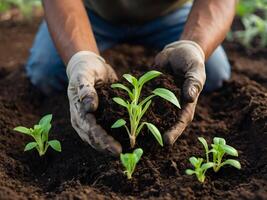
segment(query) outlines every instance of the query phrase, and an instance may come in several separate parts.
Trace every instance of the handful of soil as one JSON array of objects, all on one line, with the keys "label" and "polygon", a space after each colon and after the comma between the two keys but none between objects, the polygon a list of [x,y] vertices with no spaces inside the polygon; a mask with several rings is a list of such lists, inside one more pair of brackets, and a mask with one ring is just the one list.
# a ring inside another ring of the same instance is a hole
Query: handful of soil
[{"label": "handful of soil", "polygon": [[[106,85],[96,88],[99,96],[99,106],[97,112],[95,113],[97,121],[106,131],[122,144],[124,150],[129,148],[129,140],[126,131],[123,127],[116,129],[111,129],[112,124],[118,119],[122,118],[126,120],[128,125],[129,119],[128,113],[126,109],[120,106],[111,99],[114,97],[120,97],[124,99],[129,99],[128,95],[125,91],[117,89],[112,89],[110,84],[106,84]],[[162,134],[172,127],[178,120],[180,110],[175,106],[167,101],[158,97],[152,98],[152,104],[144,115],[141,121],[151,122],[157,127]],[[181,91],[178,85],[182,85],[176,82],[175,77],[165,70],[156,67],[155,69],[163,73],[159,76],[146,83],[143,88],[141,94],[141,100],[150,95],[154,89],[159,87],[168,89],[174,93],[181,103],[180,97]],[[147,128],[143,128],[140,134],[137,139],[137,146],[150,146],[158,145],[154,139],[151,133],[148,132]],[[137,70],[133,70],[129,73],[137,78],[141,77],[146,71]],[[131,88],[128,82],[122,77],[117,81]]]}]

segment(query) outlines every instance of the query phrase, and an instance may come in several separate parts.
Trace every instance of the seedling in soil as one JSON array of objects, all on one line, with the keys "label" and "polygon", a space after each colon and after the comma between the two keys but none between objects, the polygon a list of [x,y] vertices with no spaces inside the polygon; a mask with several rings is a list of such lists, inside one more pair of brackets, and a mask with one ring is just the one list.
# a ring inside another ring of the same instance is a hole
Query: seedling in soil
[{"label": "seedling in soil", "polygon": [[[202,158],[191,157],[189,160],[192,165],[193,165],[195,169],[194,170],[190,169],[186,169],[186,174],[191,175],[195,174],[197,177],[199,181],[203,183],[205,179],[205,175],[206,171],[210,168],[213,168],[214,172],[218,172],[223,165],[229,165],[234,167],[238,169],[241,169],[241,164],[236,160],[232,159],[228,159],[224,161],[223,160],[223,156],[225,155],[229,155],[233,156],[238,157],[238,153],[236,149],[226,144],[226,143],[225,139],[217,137],[214,137],[213,142],[213,144],[211,144],[212,149],[209,149],[207,142],[203,137],[199,137],[198,139],[202,144],[204,147],[206,155],[206,161],[204,164],[204,159]],[[212,161],[210,161],[209,154],[212,154]]]},{"label": "seedling in soil", "polygon": [[206,177],[205,174],[208,169],[214,167],[215,164],[211,162],[203,163],[204,159],[202,158],[190,157],[189,162],[193,165],[195,169],[194,170],[190,169],[188,169],[186,170],[186,174],[191,175],[195,174],[198,180],[203,183],[204,182]]},{"label": "seedling in soil", "polygon": [[50,114],[45,116],[39,121],[39,123],[32,128],[28,128],[21,126],[14,128],[14,130],[19,132],[30,136],[34,138],[35,142],[31,142],[26,145],[24,149],[24,151],[28,151],[33,149],[36,148],[39,153],[40,156],[43,156],[46,152],[49,146],[55,150],[56,151],[61,152],[61,145],[59,141],[57,140],[52,140],[48,141],[49,133],[51,126],[52,115]]},{"label": "seedling in soil", "polygon": [[206,152],[206,161],[209,162],[209,153],[213,154],[212,155],[212,160],[214,164],[213,168],[215,172],[218,172],[222,166],[223,167],[225,165],[229,165],[234,167],[238,169],[241,169],[241,165],[239,162],[239,161],[232,159],[228,159],[224,161],[223,160],[224,155],[228,155],[236,157],[238,157],[238,153],[236,149],[226,144],[226,143],[225,139],[217,137],[214,137],[213,140],[213,144],[211,144],[212,149],[211,147],[210,151],[207,142],[203,137],[199,137],[198,139],[202,144],[203,145]]},{"label": "seedling in soil", "polygon": [[145,83],[159,76],[162,72],[154,71],[149,71],[142,76],[138,79],[133,76],[129,74],[124,74],[123,77],[131,84],[133,88],[131,89],[122,84],[118,83],[112,84],[111,87],[120,89],[124,90],[128,93],[129,101],[123,99],[119,97],[114,97],[113,100],[118,104],[126,108],[129,115],[130,129],[127,127],[125,119],[119,119],[113,124],[111,128],[118,128],[124,126],[129,136],[130,140],[130,144],[132,148],[134,147],[136,142],[136,138],[139,134],[145,124],[161,146],[163,146],[162,136],[161,136],[160,132],[157,127],[153,124],[148,122],[141,122],[141,120],[151,104],[153,97],[158,96],[170,102],[179,108],[180,108],[180,105],[174,93],[173,93],[167,89],[163,88],[157,88],[152,91],[152,94],[145,98],[139,102],[142,89]]},{"label": "seedling in soil", "polygon": [[133,153],[120,154],[120,159],[122,164],[125,168],[125,169],[124,173],[126,174],[128,179],[131,179],[132,177],[132,175],[135,170],[136,165],[139,161],[143,153],[143,150],[140,148],[133,150]]}]

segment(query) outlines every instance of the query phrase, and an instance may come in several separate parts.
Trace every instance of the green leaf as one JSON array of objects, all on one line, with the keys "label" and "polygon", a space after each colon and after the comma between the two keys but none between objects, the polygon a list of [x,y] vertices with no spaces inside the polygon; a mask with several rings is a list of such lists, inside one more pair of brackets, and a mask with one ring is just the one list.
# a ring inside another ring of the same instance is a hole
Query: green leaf
[{"label": "green leaf", "polygon": [[139,162],[140,159],[143,154],[143,150],[140,148],[136,149],[132,152],[136,155],[136,163]]},{"label": "green leaf", "polygon": [[196,173],[194,170],[190,169],[186,169],[186,171],[185,171],[187,175],[192,175]]},{"label": "green leaf", "polygon": [[39,122],[39,125],[43,126],[47,126],[46,125],[51,123],[52,118],[52,114],[47,114],[49,115],[45,115],[44,118],[43,116]]},{"label": "green leaf", "polygon": [[215,167],[215,164],[211,162],[207,162],[209,163],[204,163],[201,167],[201,168],[203,171],[213,167],[214,165]]},{"label": "green leaf", "polygon": [[133,171],[134,172],[136,165],[139,161],[143,153],[143,150],[140,148],[139,148],[135,150],[134,149],[133,153],[120,154],[120,159],[123,166],[125,167],[126,171],[126,172],[128,179],[131,179],[132,175]]},{"label": "green leaf", "polygon": [[198,139],[202,144],[203,145],[206,152],[207,154],[209,152],[209,148],[206,140],[202,137],[198,137]]},{"label": "green leaf", "polygon": [[141,76],[138,81],[139,86],[143,86],[145,83],[158,76],[163,73],[160,72],[155,70],[151,70],[153,71],[150,71]]},{"label": "green leaf", "polygon": [[222,166],[226,165],[230,165],[238,169],[241,169],[241,165],[239,161],[231,159],[229,159],[225,161],[220,165]]},{"label": "green leaf", "polygon": [[37,147],[38,144],[35,142],[31,142],[29,143],[25,146],[24,151],[28,151],[34,149],[36,147]]},{"label": "green leaf", "polygon": [[126,101],[119,97],[114,97],[113,100],[114,101],[118,104],[122,106],[127,108],[128,107],[128,103]]},{"label": "green leaf", "polygon": [[128,153],[124,154],[120,154],[120,159],[122,163],[122,165],[125,167],[126,171],[126,172],[128,179],[131,179],[132,175],[132,174],[134,171],[136,164],[136,159],[137,159],[135,154],[131,153]]},{"label": "green leaf", "polygon": [[133,94],[132,93],[130,89],[122,84],[118,83],[114,83],[116,84],[112,84],[111,87],[113,88],[117,88],[127,91],[127,92],[131,99],[132,99]]},{"label": "green leaf", "polygon": [[228,145],[221,145],[221,146],[225,152],[229,155],[233,156],[238,157],[238,153],[236,149]]},{"label": "green leaf", "polygon": [[142,117],[146,112],[150,105],[151,105],[152,101],[151,100],[147,102],[142,110],[140,117],[141,119]]},{"label": "green leaf", "polygon": [[[44,131],[43,130],[42,126],[38,124],[39,125],[34,125],[34,128],[32,132],[32,135],[37,136],[38,135],[42,135],[40,134]],[[40,138],[41,140],[41,137]]]},{"label": "green leaf", "polygon": [[195,167],[197,166],[199,161],[198,160],[197,158],[193,156],[194,157],[190,157],[189,160],[191,164]]},{"label": "green leaf", "polygon": [[140,124],[137,129],[136,133],[136,137],[137,137],[145,124],[145,122],[144,122]]},{"label": "green leaf", "polygon": [[158,130],[156,126],[151,123],[147,123],[146,121],[146,124],[148,128],[154,136],[160,145],[163,146],[163,142],[162,137],[159,130]]},{"label": "green leaf", "polygon": [[225,139],[217,137],[214,137],[213,140],[214,144],[216,144],[225,145],[226,143]]},{"label": "green leaf", "polygon": [[121,162],[126,169],[128,168],[128,165],[129,161],[128,163],[129,158],[128,154],[122,154],[121,152],[120,157]]},{"label": "green leaf", "polygon": [[56,151],[61,152],[62,151],[61,147],[61,143],[57,140],[52,140],[47,143]]},{"label": "green leaf", "polygon": [[134,86],[137,86],[138,84],[138,83],[137,79],[133,76],[129,74],[124,74],[123,77],[130,83]]},{"label": "green leaf", "polygon": [[154,95],[151,95],[147,97],[138,104],[142,106],[143,106],[143,105],[157,95],[152,94]]},{"label": "green leaf", "polygon": [[119,119],[110,127],[113,128],[118,128],[125,125],[126,123],[127,122],[123,119]]},{"label": "green leaf", "polygon": [[16,127],[12,130],[16,130],[15,131],[29,135],[31,135],[31,133],[32,133],[30,129],[29,129],[25,127],[20,126]]},{"label": "green leaf", "polygon": [[42,134],[42,141],[44,142],[48,141],[48,135],[51,128],[51,124],[47,124],[47,125],[43,127]]},{"label": "green leaf", "polygon": [[163,98],[164,99],[170,102],[179,108],[181,108],[179,102],[174,93],[168,90],[169,89],[161,88],[156,88],[152,93]]}]

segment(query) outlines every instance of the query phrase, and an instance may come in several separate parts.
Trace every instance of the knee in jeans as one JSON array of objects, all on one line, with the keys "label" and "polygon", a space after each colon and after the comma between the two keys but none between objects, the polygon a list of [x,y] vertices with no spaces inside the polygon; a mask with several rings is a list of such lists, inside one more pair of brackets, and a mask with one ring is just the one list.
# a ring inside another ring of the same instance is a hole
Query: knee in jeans
[{"label": "knee in jeans", "polygon": [[53,70],[51,63],[50,63],[46,61],[42,61],[38,60],[40,61],[29,61],[26,66],[26,72],[32,84],[35,86],[39,89],[45,94],[48,95],[53,93],[53,91],[57,88],[51,83],[56,83],[56,80],[54,80],[56,77]]},{"label": "knee in jeans", "polygon": [[230,79],[231,75],[230,65],[226,65],[228,66],[218,66],[213,68],[212,71],[208,72],[207,71],[207,76],[206,83],[204,87],[204,91],[209,92],[213,91],[222,87],[224,82]]}]

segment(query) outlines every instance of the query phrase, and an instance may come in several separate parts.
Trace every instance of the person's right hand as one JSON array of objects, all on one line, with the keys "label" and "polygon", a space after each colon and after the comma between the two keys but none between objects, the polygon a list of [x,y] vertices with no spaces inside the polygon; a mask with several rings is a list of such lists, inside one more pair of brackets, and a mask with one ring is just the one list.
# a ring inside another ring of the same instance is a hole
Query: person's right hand
[{"label": "person's right hand", "polygon": [[114,82],[117,78],[116,74],[110,65],[107,64],[103,58],[96,54],[92,52],[88,51],[81,51],[72,56],[67,66],[67,75],[69,79],[68,91],[68,95],[70,106],[71,122],[73,127],[79,135],[81,139],[88,143],[95,149],[103,152],[108,153],[114,156],[119,156],[122,150],[122,148],[120,144],[110,136],[106,132],[101,126],[96,123],[96,119],[92,113],[97,109],[98,105],[98,96],[94,86],[108,82]]}]

